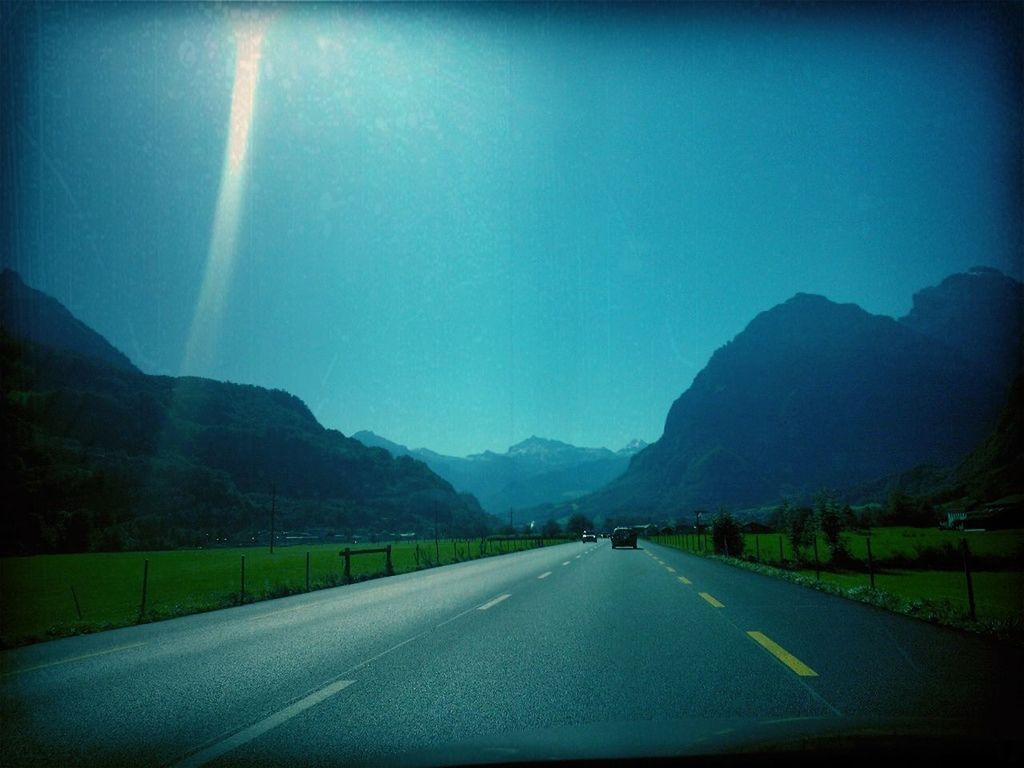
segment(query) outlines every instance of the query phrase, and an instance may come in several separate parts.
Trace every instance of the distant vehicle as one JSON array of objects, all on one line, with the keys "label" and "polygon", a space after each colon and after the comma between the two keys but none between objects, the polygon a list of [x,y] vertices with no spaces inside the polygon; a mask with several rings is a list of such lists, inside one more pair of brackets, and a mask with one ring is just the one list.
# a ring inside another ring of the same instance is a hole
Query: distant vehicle
[{"label": "distant vehicle", "polygon": [[582,535],[582,542],[597,542],[597,537],[595,533],[588,531],[584,531]]},{"label": "distant vehicle", "polygon": [[616,527],[611,534],[611,540],[612,548],[623,547],[630,547],[637,549],[637,534],[634,528],[628,527]]}]

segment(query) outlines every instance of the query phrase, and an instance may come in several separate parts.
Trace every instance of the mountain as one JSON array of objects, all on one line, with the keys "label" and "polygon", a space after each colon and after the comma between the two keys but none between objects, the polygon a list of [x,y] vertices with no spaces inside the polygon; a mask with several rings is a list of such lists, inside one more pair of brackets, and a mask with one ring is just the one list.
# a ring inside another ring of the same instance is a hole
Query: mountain
[{"label": "mountain", "polygon": [[[1005,286],[1009,278],[986,271],[945,281],[938,289],[918,293],[913,313],[902,321],[871,314],[852,304],[836,304],[821,296],[801,294],[757,316],[740,334],[719,350],[669,410],[662,438],[636,455],[625,473],[605,488],[577,502],[580,511],[593,517],[620,515],[671,517],[696,508],[741,507],[775,503],[782,497],[804,499],[823,487],[840,489],[922,464],[949,466],[960,460],[989,431],[1005,399],[1008,353],[994,356],[969,354],[972,326],[987,349],[1020,348],[1019,315],[1012,315],[1013,301],[997,303],[1009,316],[991,313],[992,294],[978,284]],[[957,333],[942,334],[943,326],[972,311],[986,320],[963,325]],[[1021,284],[1012,281],[1019,299]]]},{"label": "mountain", "polygon": [[976,267],[965,273],[949,276],[937,286],[927,288],[914,295],[911,313],[899,320],[902,324],[948,347],[1009,386],[1021,368],[1024,333],[1024,294],[1021,283],[992,268]]},{"label": "mountain", "polygon": [[633,439],[625,446],[616,453],[622,455],[631,456],[637,453],[647,447],[648,443],[640,439]]},{"label": "mountain", "polygon": [[955,489],[972,502],[981,503],[994,501],[1000,498],[1024,492],[1024,374],[1019,373],[1012,385],[1005,405],[994,428],[956,467],[953,473]]},{"label": "mountain", "polygon": [[57,300],[24,284],[19,275],[6,268],[0,275],[0,326],[11,335],[63,350],[95,358],[119,369],[138,371],[128,358],[100,335],[76,318]]},{"label": "mountain", "polygon": [[846,495],[848,500],[857,503],[885,501],[890,491],[897,488],[905,494],[937,504],[953,504],[960,508],[972,509],[999,499],[1024,493],[1024,381],[1024,375],[1018,375],[1010,390],[1006,403],[993,429],[957,464],[944,466],[922,465],[848,489]]},{"label": "mountain", "polygon": [[358,431],[352,435],[353,439],[357,440],[367,447],[382,448],[386,450],[394,457],[405,456],[411,455],[413,452],[405,446],[393,442],[375,434],[371,431]]},{"label": "mountain", "polygon": [[[78,551],[89,549],[156,548],[203,544],[216,540],[250,540],[268,526],[271,504],[275,506],[277,529],[317,529],[326,534],[429,532],[440,518],[445,532],[477,536],[495,524],[472,496],[458,493],[420,461],[372,448],[319,424],[302,401],[286,392],[192,377],[149,376],[122,364],[112,364],[86,333],[73,337],[86,342],[82,353],[14,337],[6,329],[0,331],[0,428],[0,478],[6,493],[8,530],[2,543],[7,552]],[[64,314],[43,303],[54,318]]]},{"label": "mountain", "polygon": [[357,432],[352,436],[366,445],[385,448],[395,456],[408,455],[423,461],[436,473],[450,482],[456,489],[470,493],[477,497],[485,510],[499,516],[507,515],[509,509],[523,509],[575,499],[603,486],[624,471],[632,455],[647,445],[643,441],[634,440],[617,452],[602,448],[584,448],[558,441],[534,436],[512,446],[503,454],[488,451],[463,458],[444,455],[422,448],[413,450],[369,432]]}]

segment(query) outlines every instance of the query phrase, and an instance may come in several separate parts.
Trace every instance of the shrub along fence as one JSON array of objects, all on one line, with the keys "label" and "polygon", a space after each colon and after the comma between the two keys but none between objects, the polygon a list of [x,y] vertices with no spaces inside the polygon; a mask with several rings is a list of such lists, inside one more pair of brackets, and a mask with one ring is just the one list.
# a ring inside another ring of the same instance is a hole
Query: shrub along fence
[{"label": "shrub along fence", "polygon": [[741,552],[714,551],[711,532],[655,535],[650,540],[689,552],[724,555],[805,575],[850,589],[861,588],[891,592],[909,598],[945,602],[952,611],[972,620],[983,618],[1020,622],[1024,617],[1024,530],[964,534],[930,529],[883,528],[867,533],[843,533],[839,547],[831,551],[823,535],[815,536],[807,546],[796,549],[785,535],[780,533],[745,533]]},{"label": "shrub along fence", "polygon": [[50,555],[0,558],[0,647],[211,610],[474,559],[563,543],[563,538],[519,537],[489,537],[481,539],[433,539],[364,546],[350,545],[348,559],[342,544],[323,544],[305,547],[251,548]]}]

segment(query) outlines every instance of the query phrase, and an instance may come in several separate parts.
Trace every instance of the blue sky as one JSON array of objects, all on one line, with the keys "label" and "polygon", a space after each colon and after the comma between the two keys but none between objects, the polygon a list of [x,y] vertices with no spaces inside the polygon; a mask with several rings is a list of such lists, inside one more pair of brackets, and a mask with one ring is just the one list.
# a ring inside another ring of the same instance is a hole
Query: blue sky
[{"label": "blue sky", "polygon": [[[11,65],[4,77],[5,216],[11,223],[3,260],[30,284],[55,296],[149,373],[199,375],[284,389],[299,395],[325,425],[347,433],[367,428],[399,442],[454,454],[503,449],[533,434],[615,450],[633,438],[658,439],[669,407],[710,357],[760,312],[804,290],[895,317],[908,313],[914,292],[975,265],[990,265],[1021,278],[1021,8],[1012,5],[826,6],[805,4],[650,7],[529,5],[275,6],[250,19],[238,5],[52,5],[1,10]],[[228,182],[227,155],[244,29],[262,30],[242,169]],[[218,213],[232,192],[230,267],[219,282],[210,277]]]}]

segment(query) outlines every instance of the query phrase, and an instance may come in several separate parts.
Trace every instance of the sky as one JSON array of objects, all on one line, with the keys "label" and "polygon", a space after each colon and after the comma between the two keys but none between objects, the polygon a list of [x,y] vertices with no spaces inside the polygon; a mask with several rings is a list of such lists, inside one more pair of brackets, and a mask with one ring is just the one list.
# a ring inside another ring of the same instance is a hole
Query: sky
[{"label": "sky", "polygon": [[802,290],[897,318],[910,311],[913,293],[979,264],[1022,278],[1022,9],[1013,4],[900,5],[395,5],[15,4],[1,8],[3,266],[61,302],[149,373],[202,376],[287,390],[303,399],[321,423],[349,435],[365,428],[400,443],[455,455],[505,449],[532,435],[618,450],[633,438],[657,440],[670,406],[713,355],[761,312]]}]

